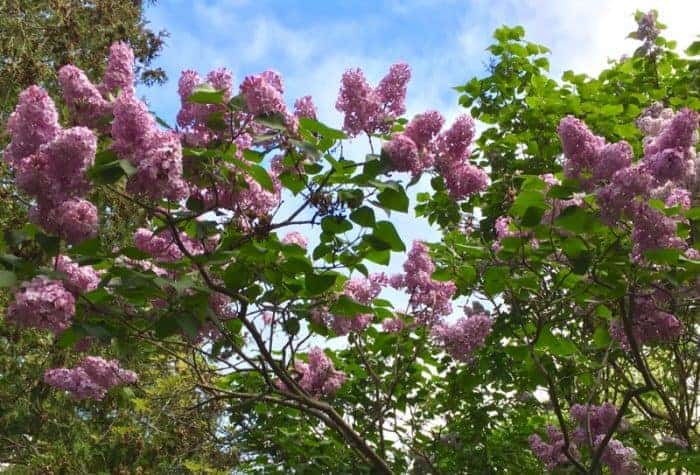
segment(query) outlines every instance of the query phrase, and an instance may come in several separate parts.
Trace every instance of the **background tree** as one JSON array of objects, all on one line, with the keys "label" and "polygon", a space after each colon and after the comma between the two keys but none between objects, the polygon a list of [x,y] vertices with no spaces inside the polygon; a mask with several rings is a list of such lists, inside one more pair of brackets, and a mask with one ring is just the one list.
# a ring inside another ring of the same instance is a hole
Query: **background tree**
[{"label": "background tree", "polygon": [[[197,403],[186,380],[192,375],[182,368],[175,369],[157,354],[137,350],[129,358],[149,389],[138,398],[130,391],[115,395],[98,406],[87,404],[79,406],[67,398],[57,398],[37,384],[47,361],[60,362],[66,357],[66,346],[33,332],[19,332],[2,320],[0,326],[0,459],[9,473],[182,473],[234,466],[238,457],[229,443],[216,437],[216,429],[220,423],[220,407],[214,404],[197,412],[191,408]],[[125,41],[132,47],[136,61],[134,67],[139,82],[148,85],[159,84],[166,80],[165,72],[153,64],[163,47],[168,33],[152,31],[143,15],[143,1],[44,0],[34,1],[7,0],[0,3],[0,101],[1,143],[6,146],[5,122],[16,103],[19,92],[31,84],[39,84],[56,95],[59,91],[57,70],[67,63],[77,64],[92,78],[102,77],[110,45],[117,41]],[[7,162],[3,159],[0,192],[4,204],[0,217],[0,227],[3,233],[1,259],[7,263],[8,253],[20,255],[37,265],[46,263],[48,256],[23,233],[15,231],[26,219],[27,201],[16,189]],[[130,222],[139,218],[128,202],[112,199],[106,238],[118,242],[123,235],[124,217]],[[124,350],[108,344],[99,347],[104,356],[122,355]],[[0,295],[4,314],[9,299],[5,288]]]}]

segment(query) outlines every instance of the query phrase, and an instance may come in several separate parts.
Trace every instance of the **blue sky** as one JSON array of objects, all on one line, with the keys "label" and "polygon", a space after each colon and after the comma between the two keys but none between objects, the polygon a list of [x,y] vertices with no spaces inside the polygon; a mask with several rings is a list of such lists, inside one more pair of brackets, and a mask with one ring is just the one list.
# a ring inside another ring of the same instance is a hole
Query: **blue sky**
[{"label": "blue sky", "polygon": [[489,44],[492,31],[501,24],[525,26],[529,38],[551,47],[553,72],[556,76],[566,69],[594,71],[604,67],[606,60],[631,50],[634,44],[624,38],[634,27],[632,16],[636,9],[660,8],[662,20],[669,24],[672,36],[685,46],[700,29],[693,24],[700,15],[700,2],[691,0],[666,0],[653,2],[644,0],[407,0],[360,1],[302,0],[160,0],[145,13],[155,29],[168,29],[171,35],[158,63],[169,73],[170,81],[165,87],[141,90],[161,116],[172,119],[177,111],[176,90],[180,70],[189,67],[204,73],[215,67],[226,66],[234,72],[237,82],[248,74],[271,68],[280,71],[285,78],[287,99],[291,103],[298,95],[313,94],[319,108],[321,119],[332,124],[339,124],[339,116],[333,109],[340,76],[347,67],[361,66],[371,80],[378,80],[391,63],[402,59],[412,66],[413,76],[408,95],[409,115],[433,107],[453,118],[459,111],[451,86],[461,84],[474,75],[482,74],[488,57],[484,49]]},{"label": "blue sky", "polygon": [[[312,93],[319,110],[320,119],[332,126],[340,127],[343,118],[334,109],[341,75],[347,67],[361,67],[373,84],[383,76],[390,64],[400,60],[411,64],[413,74],[407,97],[408,116],[429,109],[438,109],[450,120],[463,111],[457,104],[458,95],[450,87],[464,83],[474,75],[483,75],[488,57],[485,47],[490,44],[492,31],[500,25],[524,25],[529,39],[551,48],[552,74],[557,77],[566,69],[594,73],[604,67],[608,59],[633,51],[635,43],[624,38],[634,28],[633,15],[637,8],[644,10],[660,5],[661,19],[670,26],[668,36],[677,39],[683,48],[699,33],[700,1],[688,0],[492,0],[395,0],[371,1],[291,0],[160,0],[145,13],[154,29],[167,29],[170,33],[165,50],[156,63],[166,70],[170,78],[166,86],[140,89],[156,113],[172,123],[179,107],[177,83],[182,68],[193,68],[203,74],[216,67],[225,66],[232,70],[237,84],[247,75],[270,68],[281,72],[285,80],[287,102],[291,105],[296,97]],[[436,241],[440,237],[423,222],[408,215],[397,215],[393,218],[408,243],[412,238]],[[344,148],[346,152],[366,153],[364,142]],[[401,263],[392,258],[393,270]]]}]

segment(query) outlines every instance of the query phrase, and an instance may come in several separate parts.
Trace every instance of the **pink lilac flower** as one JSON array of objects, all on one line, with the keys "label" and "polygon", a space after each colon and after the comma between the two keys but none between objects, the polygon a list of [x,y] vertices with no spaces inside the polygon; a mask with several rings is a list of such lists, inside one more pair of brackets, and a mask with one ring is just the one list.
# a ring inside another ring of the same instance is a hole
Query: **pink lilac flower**
[{"label": "pink lilac flower", "polygon": [[131,371],[122,369],[116,360],[106,360],[100,357],[87,356],[75,367],[70,369],[66,368],[58,368],[47,370],[44,375],[44,381],[49,385],[69,392],[72,398],[76,400],[92,399],[97,400],[102,400],[110,388],[120,384],[134,384],[138,379],[137,375]]},{"label": "pink lilac flower", "polygon": [[86,175],[87,168],[93,163],[96,150],[96,138],[92,131],[83,127],[75,127],[70,129],[60,130],[54,139],[50,142],[41,146],[37,152],[21,159],[15,163],[16,183],[19,189],[34,197],[45,206],[53,207],[71,197],[83,195],[91,187]]},{"label": "pink lilac flower", "polygon": [[391,66],[388,73],[380,82],[376,89],[376,93],[379,100],[383,105],[384,110],[393,116],[397,117],[405,113],[405,98],[407,90],[407,84],[411,77],[410,67],[404,63],[396,63]]},{"label": "pink lilac flower", "polygon": [[111,107],[110,103],[104,99],[96,86],[90,81],[82,70],[72,65],[66,65],[61,68],[58,73],[58,80],[63,92],[64,100],[71,113],[71,117],[76,124],[92,127],[97,127],[100,121],[109,115]]},{"label": "pink lilac flower", "polygon": [[439,153],[443,156],[448,157],[450,161],[457,161],[464,160],[468,157],[470,153],[469,149],[472,143],[475,133],[475,125],[473,119],[466,115],[461,115],[455,121],[452,126],[439,136],[437,146]]},{"label": "pink lilac flower", "polygon": [[431,110],[415,116],[407,125],[403,133],[415,143],[417,147],[428,147],[431,143],[438,135],[445,121],[444,117],[437,111]]},{"label": "pink lilac flower", "polygon": [[[634,313],[631,323],[633,336],[637,344],[641,346],[645,344],[669,342],[678,338],[683,333],[683,326],[680,320],[672,314],[658,307],[665,300],[658,295],[640,296],[635,298]],[[613,320],[610,325],[610,334],[622,348],[629,349],[629,341],[622,320]]]},{"label": "pink lilac flower", "polygon": [[656,23],[656,13],[653,11],[649,11],[641,16],[638,23],[638,29],[636,33],[636,38],[646,43],[644,44],[653,44],[660,31]]},{"label": "pink lilac flower", "polygon": [[97,208],[89,201],[79,198],[71,198],[54,207],[43,205],[32,207],[29,211],[29,221],[40,226],[49,233],[56,234],[70,244],[76,244],[96,236],[98,229],[99,220]]},{"label": "pink lilac flower", "polygon": [[[344,295],[363,305],[370,305],[374,299],[378,297],[382,290],[388,283],[387,277],[382,273],[371,274],[368,278],[360,277],[351,278],[345,284],[343,291]],[[360,332],[370,325],[374,317],[372,313],[367,313],[349,317],[328,315],[327,319],[329,325],[337,335],[343,335],[353,332]]]},{"label": "pink lilac flower", "polygon": [[[222,104],[199,104],[190,102],[189,98],[197,86],[203,83],[196,71],[190,70],[183,70],[178,85],[178,92],[180,96],[181,108],[177,115],[177,123],[183,130],[183,136],[187,144],[195,146],[202,146],[219,134],[208,127],[207,122],[211,114],[215,112],[223,113],[226,121],[226,107]],[[207,74],[206,81],[213,88],[224,92],[223,99],[225,103],[231,98],[233,85],[233,75],[227,68],[220,68],[211,71]]]},{"label": "pink lilac flower", "polygon": [[631,238],[634,244],[632,253],[634,260],[642,260],[646,251],[659,249],[674,248],[685,250],[688,244],[676,235],[677,219],[667,216],[661,211],[646,204],[642,203],[637,206],[634,218],[634,227]]},{"label": "pink lilac flower", "polygon": [[697,112],[687,108],[684,108],[673,116],[673,117],[660,133],[654,140],[645,145],[644,153],[647,157],[668,149],[679,149],[684,150],[694,145],[697,140],[697,133],[699,116]]},{"label": "pink lilac flower", "polygon": [[60,281],[51,280],[43,276],[38,276],[28,282],[24,282],[14,293],[14,301],[8,306],[6,314],[7,321],[19,327],[44,329],[57,333],[64,331],[71,325],[75,312],[75,299],[73,295]]},{"label": "pink lilac flower", "polygon": [[[593,440],[600,435],[605,435],[613,425],[618,413],[617,407],[609,402],[606,402],[599,406],[575,404],[570,409],[571,418],[579,424],[572,432],[573,439],[580,444],[586,444]],[[628,427],[627,423],[623,420],[618,427],[618,430],[624,431]]]},{"label": "pink lilac flower", "polygon": [[410,70],[407,65],[400,63],[392,66],[389,72],[380,82],[379,86],[375,90],[370,86],[360,69],[349,69],[343,74],[338,98],[336,102],[336,109],[344,114],[344,130],[353,137],[363,132],[371,134],[388,132],[392,121],[405,112],[405,102],[406,86],[410,76]]},{"label": "pink lilac flower", "polygon": [[475,193],[485,190],[488,185],[488,176],[486,172],[480,168],[465,162],[466,163],[455,163],[451,165],[441,166],[441,172],[450,195],[455,200],[461,200]]},{"label": "pink lilac flower", "polygon": [[282,238],[281,242],[288,245],[293,244],[305,249],[307,248],[308,242],[305,236],[298,232],[290,232]]},{"label": "pink lilac flower", "polygon": [[129,180],[127,186],[128,191],[135,194],[144,194],[155,200],[163,198],[175,201],[185,199],[189,194],[189,188],[183,177],[182,147],[179,136],[174,132],[155,131],[152,136],[149,145],[138,162],[137,171]]},{"label": "pink lilac flower", "polygon": [[307,95],[300,98],[295,101],[294,106],[294,115],[298,118],[304,117],[316,120],[317,116],[317,110],[315,105],[314,105],[312,97]]},{"label": "pink lilac flower", "polygon": [[[621,442],[615,439],[610,439],[602,453],[601,462],[609,467],[611,475],[635,475],[640,473],[640,467],[636,460],[637,453],[633,448],[624,446]],[[600,434],[594,441],[596,447],[604,440],[605,436]]]},{"label": "pink lilac flower", "polygon": [[[170,230],[166,230],[156,234],[149,230],[144,228],[139,228],[135,233],[133,237],[135,247],[140,250],[149,254],[158,261],[165,262],[175,262],[183,258],[184,254],[178,245],[177,241]],[[180,231],[179,238],[184,248],[189,254],[194,255],[203,254],[204,248],[200,242],[191,238],[184,233]]]},{"label": "pink lilac flower", "polygon": [[599,150],[599,155],[597,159],[597,165],[593,170],[593,178],[597,181],[608,180],[613,177],[616,172],[632,165],[633,151],[629,143],[623,140],[619,142],[606,145]]},{"label": "pink lilac flower", "polygon": [[341,87],[336,104],[336,109],[344,114],[344,130],[354,137],[362,132],[373,133],[377,128],[384,132],[388,130],[387,126],[382,127],[382,107],[372,88],[366,80],[360,68],[347,70],[343,75],[341,81]]},{"label": "pink lilac flower", "polygon": [[439,316],[451,314],[452,309],[451,300],[456,290],[455,284],[450,281],[444,282],[432,280],[432,273],[436,270],[426,245],[419,241],[414,241],[412,248],[408,254],[408,258],[404,264],[404,274],[392,276],[390,282],[393,287],[399,289],[403,288],[409,295],[409,302],[419,323],[425,324],[434,322]]},{"label": "pink lilac flower", "polygon": [[605,141],[602,137],[594,135],[583,122],[572,116],[567,116],[561,120],[557,129],[561,142],[564,154],[567,159],[564,166],[564,170],[568,178],[581,178],[583,182],[592,175],[593,171],[599,164],[599,154],[601,150],[605,145]]},{"label": "pink lilac flower", "polygon": [[76,294],[85,293],[96,290],[101,280],[100,275],[92,266],[88,265],[80,266],[67,256],[57,256],[55,264],[56,270],[65,274],[64,283],[67,289]]},{"label": "pink lilac flower", "polygon": [[240,87],[240,91],[246,102],[248,112],[254,115],[267,115],[277,113],[286,114],[286,106],[282,94],[282,88],[281,79],[278,74],[271,71],[267,71],[260,74],[246,77]]},{"label": "pink lilac flower", "polygon": [[640,200],[647,199],[653,187],[654,179],[643,166],[632,166],[619,170],[614,174],[610,183],[597,190],[597,201],[600,208],[602,218],[611,225],[623,216],[632,216],[639,207]]},{"label": "pink lilac flower", "polygon": [[110,52],[102,83],[105,91],[114,91],[118,90],[125,91],[132,91],[134,86],[134,55],[130,46],[123,42],[115,42],[110,47]]},{"label": "pink lilac flower", "polygon": [[475,132],[474,121],[469,117],[464,115],[457,118],[452,127],[438,136],[436,146],[438,154],[437,163],[438,170],[443,178],[452,198],[456,200],[464,199],[470,195],[484,190],[488,184],[488,176],[485,171],[469,163],[470,148]]},{"label": "pink lilac flower", "polygon": [[560,185],[561,184],[560,180],[556,178],[553,174],[549,173],[544,174],[540,175],[540,178],[544,181],[547,186],[547,190],[548,189],[552,186]]},{"label": "pink lilac flower", "polygon": [[432,335],[450,356],[457,360],[467,362],[472,360],[475,351],[484,346],[486,337],[490,334],[493,321],[487,314],[474,314],[465,318],[461,318],[453,324],[441,322],[433,326]]},{"label": "pink lilac flower", "polygon": [[156,123],[145,104],[132,94],[123,93],[115,100],[113,113],[114,117],[111,127],[111,134],[114,141],[112,147],[117,153],[128,159],[135,161],[133,154],[141,153],[148,148],[150,138],[156,127]]},{"label": "pink lilac flower", "polygon": [[98,227],[98,215],[97,208],[89,201],[78,198],[74,198],[63,202],[55,208],[50,219],[51,222],[55,223],[55,232],[69,244],[77,244],[87,239],[93,238],[97,235]]},{"label": "pink lilac flower", "polygon": [[[552,471],[558,466],[567,464],[570,461],[564,452],[565,443],[563,433],[551,424],[546,427],[548,442],[546,442],[537,434],[532,434],[528,439],[529,444],[531,449],[538,459],[546,466],[548,470]],[[578,453],[575,444],[569,444],[569,454],[573,457],[578,457]]]},{"label": "pink lilac flower", "polygon": [[181,108],[177,115],[177,123],[182,127],[187,127],[194,124],[198,120],[202,119],[199,113],[201,110],[198,105],[187,101],[198,85],[202,82],[197,72],[193,70],[182,70],[178,85],[178,93],[180,97],[181,104]]},{"label": "pink lilac flower", "polygon": [[424,154],[419,154],[418,148],[411,138],[404,134],[395,134],[390,141],[383,144],[383,149],[388,156],[395,170],[402,172],[410,172],[413,177],[419,176],[423,171],[429,167],[432,163],[423,162]]},{"label": "pink lilac flower", "polygon": [[[335,369],[331,360],[326,356],[321,348],[314,347],[309,350],[308,357],[309,362],[305,363],[297,360],[294,364],[294,368],[300,376],[298,383],[300,387],[316,398],[324,396],[330,396],[336,393],[344,383],[346,379],[345,374]],[[283,390],[287,390],[286,386],[283,382],[278,382],[278,387]]]},{"label": "pink lilac flower", "polygon": [[58,114],[54,103],[45,90],[37,86],[31,86],[20,93],[17,106],[7,120],[7,130],[11,140],[4,152],[4,159],[12,164],[38,151],[40,146],[53,140],[60,130],[58,122]]},{"label": "pink lilac flower", "polygon": [[392,333],[398,333],[402,331],[405,327],[404,321],[399,318],[393,318],[391,319],[386,319],[382,321],[382,327],[385,332]]}]

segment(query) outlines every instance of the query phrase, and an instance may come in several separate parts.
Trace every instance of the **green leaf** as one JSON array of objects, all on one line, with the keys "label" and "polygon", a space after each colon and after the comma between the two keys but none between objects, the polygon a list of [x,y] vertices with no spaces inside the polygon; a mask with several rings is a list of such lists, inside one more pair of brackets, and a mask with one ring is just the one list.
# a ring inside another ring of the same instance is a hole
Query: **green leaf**
[{"label": "green leaf", "polygon": [[673,248],[666,248],[660,249],[648,250],[644,252],[645,257],[650,261],[659,264],[674,264],[678,262],[678,259],[681,253],[680,250]]},{"label": "green leaf", "polygon": [[368,306],[360,304],[349,297],[345,295],[341,295],[331,306],[329,310],[333,315],[344,317],[354,317],[363,314],[372,313],[372,308]]},{"label": "green leaf", "polygon": [[328,139],[337,140],[341,140],[347,138],[346,134],[339,130],[331,128],[316,120],[302,116],[299,120],[300,129],[317,133]]},{"label": "green leaf", "polygon": [[516,217],[524,217],[527,211],[531,208],[544,211],[545,207],[545,201],[544,196],[541,192],[525,190],[519,193],[514,202],[510,210],[510,214]]},{"label": "green leaf", "polygon": [[554,224],[556,226],[575,233],[581,233],[589,231],[599,224],[597,219],[595,216],[581,208],[576,206],[571,206],[567,208],[555,219]]},{"label": "green leaf", "polygon": [[391,222],[385,221],[380,221],[375,224],[374,230],[371,237],[388,245],[390,250],[397,252],[404,252],[406,248],[394,226]]},{"label": "green leaf", "polygon": [[56,236],[51,236],[41,233],[37,233],[36,237],[35,237],[37,241],[46,254],[50,256],[54,256],[58,254],[60,245],[60,239]]},{"label": "green leaf", "polygon": [[4,270],[0,270],[0,288],[6,288],[14,286],[16,282],[16,276],[14,272]]},{"label": "green leaf", "polygon": [[305,279],[305,286],[310,296],[318,295],[330,289],[335,283],[338,275],[334,273],[322,273],[324,274],[307,273]]},{"label": "green leaf", "polygon": [[483,277],[484,283],[484,289],[489,296],[493,296],[503,291],[506,286],[506,280],[510,274],[509,270],[505,266],[489,267],[484,273]]},{"label": "green leaf", "polygon": [[285,273],[289,275],[295,275],[303,273],[310,273],[313,269],[311,264],[309,260],[303,257],[295,256],[290,256],[285,262],[281,264],[281,270]]},{"label": "green leaf", "polygon": [[322,219],[321,224],[322,230],[329,233],[334,234],[341,234],[351,230],[353,227],[351,223],[345,218],[341,216],[327,216]]},{"label": "green leaf", "polygon": [[535,348],[539,350],[546,349],[554,355],[557,356],[569,356],[574,354],[578,351],[576,345],[571,341],[563,336],[553,335],[549,329],[545,328],[541,332]]},{"label": "green leaf", "polygon": [[63,349],[72,347],[76,343],[81,339],[84,335],[75,329],[71,327],[63,331],[57,339],[57,343],[58,347]]},{"label": "green leaf", "polygon": [[200,326],[200,322],[194,317],[191,315],[188,314],[184,315],[180,315],[176,317],[177,324],[189,337],[193,338],[197,337],[198,331]]},{"label": "green leaf", "polygon": [[223,275],[224,282],[227,288],[234,290],[240,289],[248,285],[252,278],[252,274],[248,266],[241,262],[235,262],[229,265]]},{"label": "green leaf", "polygon": [[300,328],[300,324],[298,318],[290,318],[283,322],[282,326],[286,333],[290,335],[295,335],[299,332]]},{"label": "green leaf", "polygon": [[122,176],[126,175],[125,169],[122,165],[122,160],[116,160],[114,161],[102,164],[97,164],[97,163],[87,170],[87,175],[94,183],[102,185],[112,184],[119,180]]},{"label": "green leaf", "polygon": [[155,324],[154,327],[156,337],[160,338],[164,338],[168,336],[172,335],[178,332],[180,328],[177,319],[170,315],[166,315],[158,319]]},{"label": "green leaf", "polygon": [[404,212],[408,212],[409,200],[403,189],[397,190],[390,188],[385,188],[377,197],[379,202],[384,208]]},{"label": "green leaf", "polygon": [[192,94],[187,98],[187,102],[199,104],[221,104],[224,102],[225,92],[224,90],[217,90],[210,85],[205,83],[206,84],[201,84],[195,87]]},{"label": "green leaf", "polygon": [[262,166],[258,165],[251,165],[248,170],[248,171],[252,178],[256,180],[265,190],[270,191],[274,191],[274,187],[273,182],[271,178],[267,172]]},{"label": "green leaf", "polygon": [[375,224],[375,216],[374,212],[372,208],[366,206],[362,206],[352,211],[350,215],[350,219],[354,222],[361,226],[366,227],[373,227]]},{"label": "green leaf", "polygon": [[123,159],[118,161],[119,165],[128,177],[129,176],[133,176],[137,172],[137,168],[132,165],[129,161]]},{"label": "green leaf", "polygon": [[601,349],[607,348],[611,341],[611,338],[607,326],[603,325],[597,327],[594,333],[593,338],[594,344],[596,348]]}]

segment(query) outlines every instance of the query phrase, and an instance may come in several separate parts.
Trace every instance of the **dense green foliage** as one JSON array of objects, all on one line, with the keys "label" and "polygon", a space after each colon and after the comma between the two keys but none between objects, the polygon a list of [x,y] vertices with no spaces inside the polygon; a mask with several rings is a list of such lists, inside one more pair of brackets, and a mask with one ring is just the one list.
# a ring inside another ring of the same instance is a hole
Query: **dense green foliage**
[{"label": "dense green foliage", "polygon": [[[567,411],[576,404],[614,402],[630,426],[622,432],[619,419],[608,435],[637,450],[636,462],[644,473],[700,472],[698,294],[700,263],[674,248],[653,249],[634,259],[631,223],[604,223],[595,194],[562,174],[562,151],[557,127],[563,117],[573,114],[609,141],[627,140],[640,158],[644,142],[634,122],[651,104],[700,110],[700,42],[680,55],[672,42],[658,36],[655,47],[615,61],[596,77],[566,72],[560,81],[548,75],[547,48],[528,42],[521,26],[496,30],[488,73],[459,87],[460,103],[485,126],[469,159],[489,172],[490,187],[460,202],[450,198],[443,174],[431,171],[429,192],[417,193],[416,214],[439,227],[444,239],[429,246],[436,268],[432,280],[455,282],[458,301],[493,314],[492,332],[470,360],[458,361],[445,351],[403,296],[389,301],[386,293],[362,303],[346,293],[347,281],[402,257],[408,247],[391,218],[410,209],[410,185],[397,174],[386,151],[359,157],[342,156],[345,133],[303,116],[291,128],[282,114],[250,115],[244,98],[200,84],[186,102],[211,109],[205,124],[214,139],[182,150],[185,177],[200,188],[227,178],[243,193],[255,188],[259,196],[280,186],[294,207],[262,214],[208,211],[204,201],[193,195],[183,205],[130,193],[126,184],[138,171],[111,148],[113,137],[101,132],[95,165],[88,171],[103,228],[97,237],[70,246],[32,224],[8,224],[0,255],[2,287],[11,288],[40,274],[61,278],[50,260],[61,253],[103,272],[98,289],[82,294],[70,328],[54,338],[38,332],[21,331],[3,323],[0,346],[0,459],[18,473],[293,473],[538,474],[546,470],[528,447],[528,437],[551,422],[567,435],[573,428]],[[80,358],[73,348],[85,335],[96,339],[91,351],[119,359],[122,366],[139,372],[139,384],[112,389],[105,401],[74,401],[40,381],[44,368],[71,366]],[[676,341],[622,348],[609,332],[611,321],[622,321],[628,335],[637,295],[650,289],[664,291],[684,331]],[[311,346],[318,346],[346,379],[337,391],[313,391],[303,383]],[[651,199],[651,206],[678,220],[677,234],[696,250],[700,211],[696,189],[689,210]],[[393,333],[375,324],[343,336],[314,316],[320,308],[346,320],[368,315],[378,324],[398,317],[406,327]],[[131,233],[142,226],[171,238],[179,258],[158,260],[132,242]],[[562,473],[612,473],[591,442],[569,464],[555,468]],[[314,233],[308,251],[281,238],[292,228]],[[211,307],[212,297],[224,297],[235,316],[226,319]],[[496,219],[512,217],[511,237],[497,236]],[[543,219],[563,199],[583,203],[559,211],[554,219]],[[265,166],[274,155],[283,171],[272,177]],[[684,440],[687,448],[663,442],[664,435]],[[405,131],[406,119],[391,124],[393,133]],[[391,139],[391,134],[371,135],[370,144]],[[244,133],[251,133],[252,147],[236,141]],[[545,182],[544,173],[556,174],[559,185]],[[113,220],[127,212],[130,220]]]}]

